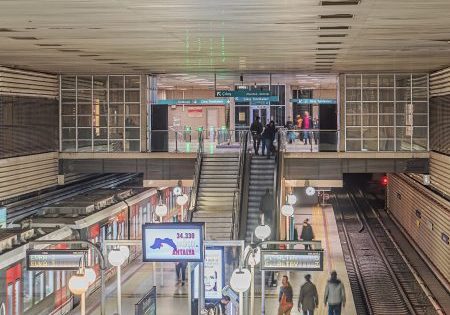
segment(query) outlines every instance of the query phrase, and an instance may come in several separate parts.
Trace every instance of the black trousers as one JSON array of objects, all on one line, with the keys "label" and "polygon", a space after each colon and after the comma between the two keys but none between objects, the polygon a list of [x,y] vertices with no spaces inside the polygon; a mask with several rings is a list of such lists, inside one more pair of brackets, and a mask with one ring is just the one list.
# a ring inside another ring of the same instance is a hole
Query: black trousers
[{"label": "black trousers", "polygon": [[253,142],[253,146],[255,154],[258,154],[261,141],[261,139],[259,135],[257,135],[253,134],[252,137]]},{"label": "black trousers", "polygon": [[180,278],[180,272],[181,274],[181,278],[184,283],[186,276],[186,266],[182,264],[177,264],[176,267],[177,280],[181,279]]}]

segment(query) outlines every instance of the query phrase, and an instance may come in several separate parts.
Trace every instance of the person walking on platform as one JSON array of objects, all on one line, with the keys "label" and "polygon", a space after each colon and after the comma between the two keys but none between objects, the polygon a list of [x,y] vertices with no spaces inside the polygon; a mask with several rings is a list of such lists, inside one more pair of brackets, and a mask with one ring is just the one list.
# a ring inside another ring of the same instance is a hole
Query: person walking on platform
[{"label": "person walking on platform", "polygon": [[264,148],[268,149],[267,150],[267,159],[269,159],[273,149],[273,142],[275,139],[276,130],[274,121],[270,121],[270,122],[263,131],[262,136],[264,143],[262,150],[262,154],[264,155]]},{"label": "person walking on platform", "polygon": [[278,315],[290,315],[293,307],[293,290],[288,280],[288,276],[284,275],[282,279],[282,285],[280,289],[279,296],[279,302]]},{"label": "person walking on platform", "polygon": [[186,278],[186,273],[187,263],[185,262],[178,262],[177,264],[176,262],[176,267],[177,283],[178,285],[181,281],[181,285],[184,286]]},{"label": "person walking on platform", "polygon": [[[301,233],[300,238],[302,241],[306,241],[310,242],[311,241],[314,239],[314,234],[313,229],[310,223],[308,218],[304,220]],[[312,246],[309,244],[305,244],[305,250],[312,250]]]},{"label": "person walking on platform", "polygon": [[259,207],[260,213],[260,214],[264,214],[264,223],[269,226],[272,230],[274,229],[273,224],[273,211],[275,202],[274,201],[274,196],[271,194],[270,189],[266,189],[265,193],[261,198]]},{"label": "person walking on platform", "polygon": [[337,277],[336,271],[332,271],[331,276],[325,288],[324,301],[325,307],[328,303],[328,315],[340,315],[342,307],[345,307],[346,298],[344,285]]},{"label": "person walking on platform", "polygon": [[255,152],[255,155],[259,155],[259,148],[261,140],[261,135],[263,131],[263,127],[260,121],[260,117],[257,116],[252,124],[251,123],[250,129],[252,136],[254,152]]},{"label": "person walking on platform", "polygon": [[298,307],[298,311],[301,312],[303,311],[303,315],[314,315],[315,308],[318,308],[319,302],[317,290],[316,286],[311,282],[311,276],[312,275],[308,274],[304,276],[306,281],[301,287],[299,296]]}]

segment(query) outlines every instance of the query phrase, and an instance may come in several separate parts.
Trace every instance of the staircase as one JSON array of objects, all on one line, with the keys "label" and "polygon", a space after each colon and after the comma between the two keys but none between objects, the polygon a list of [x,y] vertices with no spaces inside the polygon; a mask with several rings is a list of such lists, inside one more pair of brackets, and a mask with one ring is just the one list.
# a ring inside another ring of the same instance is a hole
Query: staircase
[{"label": "staircase", "polygon": [[[248,205],[247,222],[246,235],[245,239],[247,244],[251,241],[251,237],[255,229],[260,223],[259,207],[262,196],[265,194],[266,189],[269,189],[273,195],[274,180],[274,176],[276,164],[273,158],[269,160],[264,156],[253,156],[250,163],[250,178],[249,182]],[[253,241],[257,241],[255,237]]]},{"label": "staircase", "polygon": [[202,162],[198,190],[196,207],[196,211],[193,216],[193,222],[205,222],[206,230],[206,240],[228,240],[232,239],[233,222],[233,208],[234,194],[238,184],[239,162],[239,158],[238,154],[222,154],[218,155],[204,155]]}]

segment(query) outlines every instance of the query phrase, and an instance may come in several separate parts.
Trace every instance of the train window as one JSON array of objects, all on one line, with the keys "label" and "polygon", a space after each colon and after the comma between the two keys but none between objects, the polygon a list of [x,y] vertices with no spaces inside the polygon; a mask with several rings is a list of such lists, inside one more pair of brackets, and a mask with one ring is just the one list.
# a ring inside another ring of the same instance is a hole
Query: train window
[{"label": "train window", "polygon": [[24,294],[23,299],[23,306],[25,311],[31,308],[33,299],[33,280],[32,282],[33,276],[33,272],[31,271],[24,271],[23,276],[24,274],[23,281]]},{"label": "train window", "polygon": [[34,304],[38,304],[40,301],[44,299],[44,272],[40,271],[42,272],[36,272],[34,276]]},{"label": "train window", "polygon": [[20,283],[20,279],[18,279],[15,281],[14,294],[15,312],[16,315],[19,315],[20,311],[20,298],[21,292]]},{"label": "train window", "polygon": [[46,297],[54,292],[54,271],[48,271],[46,277],[46,284],[45,282],[46,290]]},{"label": "train window", "polygon": [[13,307],[14,309],[13,302],[13,284],[11,283],[10,282],[7,286],[7,307],[6,305],[7,310],[7,314],[9,315],[13,315]]}]

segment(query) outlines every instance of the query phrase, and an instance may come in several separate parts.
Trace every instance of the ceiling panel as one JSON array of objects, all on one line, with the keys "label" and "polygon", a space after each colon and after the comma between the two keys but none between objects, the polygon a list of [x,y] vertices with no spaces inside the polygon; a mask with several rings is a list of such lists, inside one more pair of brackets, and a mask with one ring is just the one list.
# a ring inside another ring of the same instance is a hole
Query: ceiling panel
[{"label": "ceiling panel", "polygon": [[337,53],[328,71],[332,73],[359,71],[429,71],[450,65],[450,18],[450,0],[377,0],[347,1],[350,5],[333,5],[332,0],[322,7],[320,0],[266,0],[258,1],[226,0],[74,0],[68,1],[38,0],[1,0],[0,5],[0,64],[53,72],[146,72],[150,73],[251,72],[282,72],[313,73],[317,70],[316,57],[325,53]]}]

